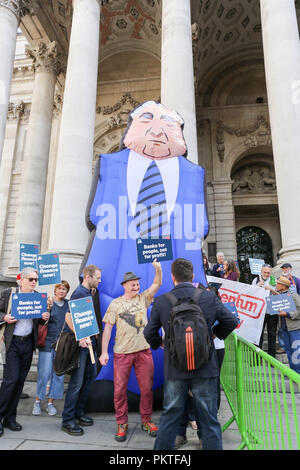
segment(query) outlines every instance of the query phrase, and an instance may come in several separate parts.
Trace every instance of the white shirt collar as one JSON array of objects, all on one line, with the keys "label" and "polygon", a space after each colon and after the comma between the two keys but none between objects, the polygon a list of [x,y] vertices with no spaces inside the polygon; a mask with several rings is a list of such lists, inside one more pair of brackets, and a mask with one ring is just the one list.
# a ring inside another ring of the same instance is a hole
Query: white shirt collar
[{"label": "white shirt collar", "polygon": [[[141,184],[148,166],[153,162],[149,159],[131,150],[129,154],[127,170],[127,192],[132,215],[135,213],[135,209]],[[178,157],[168,158],[169,159],[155,161],[161,173],[165,191],[167,204],[168,215],[169,219],[176,202],[179,184],[179,162]]]}]

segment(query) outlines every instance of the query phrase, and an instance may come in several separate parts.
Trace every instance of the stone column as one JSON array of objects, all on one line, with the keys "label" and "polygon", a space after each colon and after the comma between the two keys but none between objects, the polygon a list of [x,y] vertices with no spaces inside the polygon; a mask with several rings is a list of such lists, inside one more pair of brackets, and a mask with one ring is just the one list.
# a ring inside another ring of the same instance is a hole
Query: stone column
[{"label": "stone column", "polygon": [[281,256],[279,263],[290,262],[295,273],[300,275],[300,224],[297,211],[300,206],[300,192],[299,185],[300,163],[300,55],[299,34],[294,0],[260,0],[265,69],[274,159],[282,240],[283,247],[280,252]]},{"label": "stone column", "polygon": [[197,135],[195,103],[194,73],[193,66],[192,35],[190,0],[163,0],[162,5],[161,74],[161,102],[166,106],[177,111],[181,115],[185,122],[184,129],[184,135],[188,150],[187,158],[198,165]]},{"label": "stone column", "polygon": [[11,264],[9,271],[13,274],[18,269],[19,259],[19,246],[21,242],[27,243],[40,244],[42,227],[47,175],[53,109],[55,84],[57,77],[61,70],[61,57],[58,53],[55,42],[47,44],[42,42],[33,47],[27,47],[26,55],[32,58],[35,71],[35,79],[30,116],[26,140],[19,201],[16,217],[15,236],[15,245],[13,251]]},{"label": "stone column", "polygon": [[211,182],[214,189],[215,211],[215,227],[217,248],[217,252],[221,251],[225,254],[225,259],[237,259],[235,223],[235,216],[232,198],[232,180],[216,180]]},{"label": "stone column", "polygon": [[5,132],[11,85],[15,55],[17,33],[20,17],[20,9],[17,0],[0,0],[0,162],[1,160],[4,142]]},{"label": "stone column", "polygon": [[72,284],[78,282],[78,270],[88,242],[88,233],[85,222],[85,212],[91,185],[97,86],[98,68],[98,59],[100,24],[100,4],[98,0],[73,0],[73,17],[63,104],[53,200],[51,225],[48,252],[60,252],[60,258],[62,274]]},{"label": "stone column", "polygon": [[8,110],[7,121],[2,158],[0,168],[0,247],[0,252],[3,252],[3,241],[5,236],[7,217],[7,213],[9,202],[9,197],[12,180],[12,174],[13,170],[20,123],[21,118],[24,114],[25,108],[24,102],[20,101],[15,103],[10,103]]}]

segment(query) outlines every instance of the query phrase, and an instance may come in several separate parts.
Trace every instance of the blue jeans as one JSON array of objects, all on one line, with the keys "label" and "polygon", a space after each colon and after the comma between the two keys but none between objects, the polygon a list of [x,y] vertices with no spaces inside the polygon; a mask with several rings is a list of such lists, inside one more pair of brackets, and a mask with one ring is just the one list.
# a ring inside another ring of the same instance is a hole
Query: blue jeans
[{"label": "blue jeans", "polygon": [[299,373],[300,375],[300,330],[288,331],[281,328],[279,331],[281,337],[283,341],[283,347],[286,352],[288,359],[290,368]]},{"label": "blue jeans", "polygon": [[192,396],[188,395],[186,401],[185,408],[182,420],[180,422],[178,430],[178,435],[181,436],[186,436],[186,431],[188,424],[189,421],[196,421],[197,427],[198,428],[197,433],[199,439],[202,439],[201,426],[201,425],[199,421],[195,410],[194,399]]},{"label": "blue jeans", "polygon": [[193,378],[185,380],[179,380],[165,381],[164,388],[164,410],[160,419],[159,428],[154,447],[155,450],[170,450],[174,449],[175,440],[178,433],[179,426],[184,414],[188,390],[191,389],[194,399],[196,414],[201,424],[201,431],[203,442],[203,450],[222,450],[222,437],[220,424],[217,418],[217,395],[218,387],[217,378]]},{"label": "blue jeans", "polygon": [[[89,348],[80,348],[79,362],[80,366],[71,373],[65,401],[64,409],[62,415],[62,421],[63,425],[68,424],[75,424],[75,420],[76,418],[84,415],[85,411],[85,406],[90,388],[97,375],[96,364],[92,364],[90,357]],[[96,351],[94,350],[95,357],[97,357]]]},{"label": "blue jeans", "polygon": [[39,352],[38,363],[37,367],[38,369],[37,392],[36,393],[37,397],[41,400],[45,400],[47,385],[50,381],[50,387],[48,397],[54,399],[62,399],[64,390],[64,376],[57,376],[53,369],[53,363],[55,355],[55,351],[53,348],[50,352],[46,352],[42,351]]}]

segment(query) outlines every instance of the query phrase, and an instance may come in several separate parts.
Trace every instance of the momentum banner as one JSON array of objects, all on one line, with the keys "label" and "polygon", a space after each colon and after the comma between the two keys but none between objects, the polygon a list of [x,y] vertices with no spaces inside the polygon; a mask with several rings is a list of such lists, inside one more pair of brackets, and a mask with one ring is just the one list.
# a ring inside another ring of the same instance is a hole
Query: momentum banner
[{"label": "momentum banner", "polygon": [[223,303],[234,302],[238,311],[240,322],[234,332],[250,342],[258,346],[262,330],[266,308],[266,299],[268,296],[268,292],[263,288],[211,276],[207,276],[208,283],[216,283],[221,284],[219,291],[220,296]]}]

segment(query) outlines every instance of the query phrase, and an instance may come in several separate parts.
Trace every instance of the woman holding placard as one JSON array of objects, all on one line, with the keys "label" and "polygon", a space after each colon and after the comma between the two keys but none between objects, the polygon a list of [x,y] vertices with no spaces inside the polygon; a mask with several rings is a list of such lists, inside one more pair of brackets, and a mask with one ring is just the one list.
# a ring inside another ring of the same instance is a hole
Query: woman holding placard
[{"label": "woman holding placard", "polygon": [[32,413],[34,415],[41,415],[41,400],[45,400],[48,381],[50,385],[48,396],[48,403],[46,409],[48,415],[53,416],[57,414],[57,411],[53,403],[54,399],[62,399],[64,390],[64,376],[57,376],[53,369],[53,363],[55,355],[55,351],[52,347],[52,344],[56,342],[64,324],[66,314],[68,310],[68,301],[65,299],[70,287],[67,281],[62,280],[61,283],[55,285],[54,290],[54,298],[50,300],[50,305],[51,307],[45,346],[40,348],[38,362],[37,394]]}]

